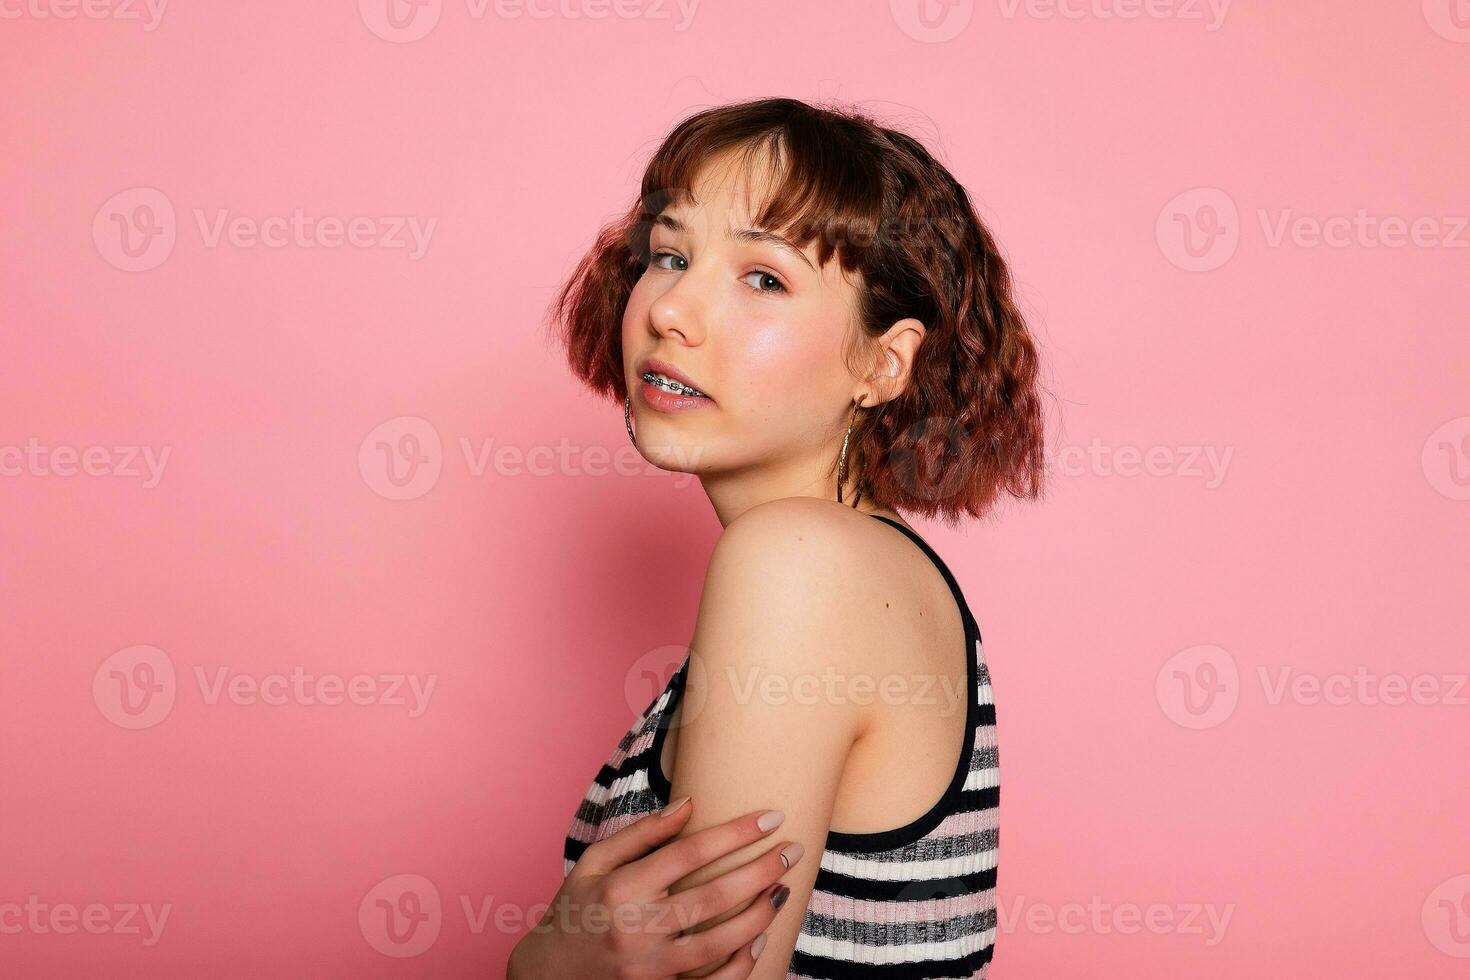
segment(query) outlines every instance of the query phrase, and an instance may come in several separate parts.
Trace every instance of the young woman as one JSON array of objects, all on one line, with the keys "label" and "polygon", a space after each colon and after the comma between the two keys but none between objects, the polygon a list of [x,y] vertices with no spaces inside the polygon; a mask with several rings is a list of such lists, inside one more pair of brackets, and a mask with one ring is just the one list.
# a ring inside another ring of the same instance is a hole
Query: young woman
[{"label": "young woman", "polygon": [[622,401],[629,438],[655,466],[697,474],[724,530],[710,559],[688,657],[613,752],[572,821],[565,846],[566,880],[546,920],[515,949],[511,977],[919,978],[985,976],[994,949],[998,782],[994,706],[978,626],[952,573],[898,511],[954,522],[987,513],[1001,495],[1040,496],[1044,452],[1035,347],[1014,301],[1007,267],[961,186],[916,140],[858,113],[772,98],[703,111],[679,124],[654,155],[630,212],[604,230],[562,291],[555,309],[574,372],[593,389]]}]

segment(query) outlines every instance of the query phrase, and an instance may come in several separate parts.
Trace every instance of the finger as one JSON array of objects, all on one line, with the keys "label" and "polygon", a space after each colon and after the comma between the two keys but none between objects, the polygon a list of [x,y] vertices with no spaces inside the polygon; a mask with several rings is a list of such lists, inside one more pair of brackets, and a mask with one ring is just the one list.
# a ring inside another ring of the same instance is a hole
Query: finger
[{"label": "finger", "polygon": [[763,948],[766,943],[766,933],[763,932],[754,940],[743,947],[727,960],[727,962],[714,972],[705,976],[705,980],[744,980],[751,975],[760,952],[757,945]]},{"label": "finger", "polygon": [[771,900],[775,893],[786,886],[779,884],[762,892],[758,898],[745,909],[728,919],[703,931],[677,937],[671,941],[667,957],[660,960],[676,972],[693,970],[729,954],[750,942],[758,935],[766,930],[778,912]]},{"label": "finger", "polygon": [[[640,888],[650,892],[666,890],[685,876],[725,855],[757,841],[775,829],[785,817],[780,810],[762,810],[746,814],[666,844],[638,862],[636,871]],[[763,828],[759,823],[763,820],[767,823]]]},{"label": "finger", "polygon": [[785,841],[773,846],[762,855],[707,882],[670,896],[663,904],[673,907],[668,917],[685,929],[714,918],[749,901],[766,888],[774,883],[801,858],[804,849],[799,842]]},{"label": "finger", "polygon": [[666,807],[664,811],[648,814],[609,836],[588,846],[574,865],[574,871],[581,873],[604,874],[643,857],[650,851],[674,836],[687,822],[693,809],[693,801],[686,797],[677,810]]},{"label": "finger", "polygon": [[738,951],[730,956],[720,958],[711,963],[694,970],[680,973],[676,976],[681,980],[690,980],[694,978],[698,980],[704,980],[722,969],[738,955]]}]

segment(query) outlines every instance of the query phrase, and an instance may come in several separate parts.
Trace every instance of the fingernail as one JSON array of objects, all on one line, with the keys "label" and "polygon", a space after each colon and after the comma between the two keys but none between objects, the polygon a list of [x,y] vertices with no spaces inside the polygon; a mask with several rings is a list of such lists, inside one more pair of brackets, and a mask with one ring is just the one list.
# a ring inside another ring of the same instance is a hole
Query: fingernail
[{"label": "fingernail", "polygon": [[784,884],[779,886],[771,896],[770,899],[773,908],[779,910],[788,898],[790,893],[790,888]]},{"label": "fingernail", "polygon": [[691,798],[687,795],[672,802],[661,811],[661,815],[668,815],[676,811],[686,803]]},{"label": "fingernail", "polygon": [[800,859],[804,852],[804,846],[799,842],[793,841],[781,850],[780,856],[787,869],[793,866],[796,861]]},{"label": "fingernail", "polygon": [[751,951],[753,958],[758,958],[765,946],[767,941],[767,935],[763,932],[752,942]]},{"label": "fingernail", "polygon": [[781,824],[784,819],[784,813],[779,810],[768,810],[757,821],[757,825],[760,830],[764,832],[768,832]]}]

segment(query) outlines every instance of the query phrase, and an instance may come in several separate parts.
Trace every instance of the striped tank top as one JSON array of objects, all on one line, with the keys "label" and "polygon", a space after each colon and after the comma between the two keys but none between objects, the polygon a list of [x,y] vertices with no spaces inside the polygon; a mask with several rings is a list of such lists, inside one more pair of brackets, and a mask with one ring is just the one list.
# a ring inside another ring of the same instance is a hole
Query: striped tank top
[{"label": "striped tank top", "polygon": [[[953,575],[932,548],[909,528],[880,515],[869,515],[904,532],[940,570],[960,609],[964,626],[968,679],[966,737],[945,794],[925,814],[900,827],[872,833],[829,832],[788,971],[786,980],[917,980],[986,977],[996,936],[999,775],[992,690],[977,624]],[[668,804],[672,787],[661,765],[662,747],[690,665],[687,653],[680,667],[624,735],[596,777],[572,819],[564,845],[564,876],[587,847]]]}]

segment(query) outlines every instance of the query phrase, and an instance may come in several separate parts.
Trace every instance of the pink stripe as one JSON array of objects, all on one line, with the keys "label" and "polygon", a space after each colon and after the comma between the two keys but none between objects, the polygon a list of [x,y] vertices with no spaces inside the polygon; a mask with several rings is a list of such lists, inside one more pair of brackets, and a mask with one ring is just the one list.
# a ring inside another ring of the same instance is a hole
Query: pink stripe
[{"label": "pink stripe", "polygon": [[656,732],[655,730],[651,730],[636,738],[618,761],[620,762],[639,753],[650,747]]},{"label": "pink stripe", "polygon": [[597,840],[603,840],[642,818],[648,814],[622,814],[616,817],[604,821],[598,832]]},{"label": "pink stripe", "polygon": [[989,911],[995,908],[995,889],[986,890],[966,895],[915,902],[879,902],[837,896],[818,890],[813,892],[807,906],[808,910],[815,914],[862,923],[904,923],[931,922],[979,912]]},{"label": "pink stripe", "polygon": [[615,769],[629,758],[636,755],[651,745],[655,732],[651,730],[634,739],[626,749],[620,748],[615,749],[606,761],[606,765]]},{"label": "pink stripe", "polygon": [[596,840],[597,828],[583,820],[574,818],[571,823],[567,834],[568,838],[577,842],[586,844]]}]

